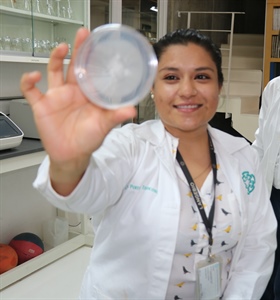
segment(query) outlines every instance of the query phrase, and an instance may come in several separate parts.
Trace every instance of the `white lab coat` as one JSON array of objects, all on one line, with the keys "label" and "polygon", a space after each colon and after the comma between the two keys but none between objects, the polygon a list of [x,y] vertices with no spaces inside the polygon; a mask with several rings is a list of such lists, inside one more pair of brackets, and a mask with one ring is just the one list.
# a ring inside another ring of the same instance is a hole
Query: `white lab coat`
[{"label": "white lab coat", "polygon": [[279,156],[280,150],[280,77],[276,77],[269,82],[266,86],[263,92],[262,97],[262,104],[259,116],[259,127],[256,132],[255,135],[256,140],[254,141],[252,146],[257,150],[261,159],[261,166],[264,172],[264,178],[266,178],[266,182],[270,193],[273,185],[275,188],[280,189],[280,160]]},{"label": "white lab coat", "polygon": [[[178,140],[166,134],[163,124],[158,119],[137,125],[129,124],[110,133],[102,146],[92,157],[90,165],[78,186],[69,197],[58,196],[52,189],[48,177],[48,157],[41,165],[34,186],[56,206],[65,210],[84,212],[93,216],[95,239],[92,255],[83,282],[80,299],[138,299],[161,300],[165,299],[176,241],[180,212],[180,196],[174,164]],[[275,233],[276,223],[267,191],[264,187],[262,178],[258,168],[258,159],[257,154],[244,139],[233,137],[209,126],[217,157],[223,169],[230,185],[239,203],[243,218],[242,233],[234,254],[229,278],[223,299],[260,299],[272,272],[276,243]],[[246,189],[242,177],[245,171],[254,179],[253,190]]]}]

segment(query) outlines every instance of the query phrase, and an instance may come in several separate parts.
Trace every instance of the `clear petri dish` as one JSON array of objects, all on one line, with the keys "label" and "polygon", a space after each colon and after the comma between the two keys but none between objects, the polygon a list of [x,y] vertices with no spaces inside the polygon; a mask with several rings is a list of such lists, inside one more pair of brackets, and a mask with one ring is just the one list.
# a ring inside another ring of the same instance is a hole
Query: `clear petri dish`
[{"label": "clear petri dish", "polygon": [[80,88],[90,101],[102,107],[109,109],[116,109],[125,106],[136,105],[146,97],[150,90],[153,84],[157,69],[158,62],[152,46],[146,37],[133,28],[125,25],[112,23],[100,26],[93,30],[89,36],[81,46],[78,51],[75,63],[75,74]]}]

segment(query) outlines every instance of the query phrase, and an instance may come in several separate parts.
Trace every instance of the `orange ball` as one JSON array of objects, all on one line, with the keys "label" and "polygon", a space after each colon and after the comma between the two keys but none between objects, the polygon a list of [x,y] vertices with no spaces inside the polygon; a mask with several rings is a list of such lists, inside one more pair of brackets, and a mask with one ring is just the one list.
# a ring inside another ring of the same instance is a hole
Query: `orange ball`
[{"label": "orange ball", "polygon": [[10,246],[6,244],[0,244],[0,274],[1,274],[17,266],[18,262],[18,256],[15,250]]}]

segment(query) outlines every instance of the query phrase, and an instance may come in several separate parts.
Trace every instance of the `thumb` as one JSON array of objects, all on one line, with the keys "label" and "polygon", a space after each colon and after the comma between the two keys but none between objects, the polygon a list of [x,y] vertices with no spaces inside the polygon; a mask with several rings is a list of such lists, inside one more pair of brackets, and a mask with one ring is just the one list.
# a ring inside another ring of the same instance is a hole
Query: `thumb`
[{"label": "thumb", "polygon": [[115,110],[111,110],[110,112],[111,116],[108,117],[110,117],[109,120],[111,120],[111,124],[113,128],[114,127],[130,119],[134,118],[137,114],[135,107],[131,106],[127,106],[129,107],[125,107]]}]

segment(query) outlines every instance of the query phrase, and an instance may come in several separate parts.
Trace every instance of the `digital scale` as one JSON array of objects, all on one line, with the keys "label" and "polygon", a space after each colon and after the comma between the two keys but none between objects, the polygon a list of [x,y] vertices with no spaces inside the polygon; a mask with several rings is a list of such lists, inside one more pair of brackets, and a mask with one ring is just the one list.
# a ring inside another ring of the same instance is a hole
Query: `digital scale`
[{"label": "digital scale", "polygon": [[24,133],[23,132],[7,115],[2,112],[0,112],[0,150],[3,150],[12,148],[16,147],[20,145],[22,141]]}]

